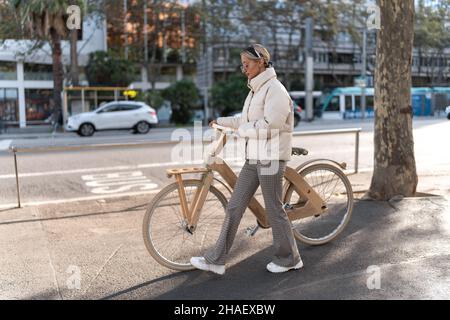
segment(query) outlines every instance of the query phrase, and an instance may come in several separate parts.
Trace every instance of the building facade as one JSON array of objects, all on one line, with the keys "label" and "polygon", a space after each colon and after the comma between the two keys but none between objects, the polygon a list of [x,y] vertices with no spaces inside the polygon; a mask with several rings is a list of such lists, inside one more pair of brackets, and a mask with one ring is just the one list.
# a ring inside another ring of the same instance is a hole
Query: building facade
[{"label": "building facade", "polygon": [[[45,44],[42,48],[33,50],[31,54],[27,53],[34,42],[29,40],[6,40],[0,47],[0,120],[8,125],[24,127],[49,123],[52,112],[50,105],[53,93],[53,82],[51,49],[49,44]],[[89,53],[96,51],[103,51],[107,49],[106,34],[106,25],[104,21],[92,16],[83,20],[81,39],[77,44],[79,64],[81,71],[81,81],[84,77],[82,68],[87,64]],[[70,46],[69,41],[62,41],[62,48],[63,52],[62,61],[66,69],[70,63]]]},{"label": "building facade", "polygon": [[[203,32],[197,13],[189,10],[189,5],[178,5],[168,8],[162,6],[158,15],[149,7],[134,7],[128,0],[128,7],[124,6],[123,2],[109,2],[117,6],[108,11],[111,15],[101,21],[92,17],[83,20],[82,39],[78,41],[79,63],[81,70],[81,80],[83,80],[83,66],[87,65],[89,53],[110,48],[124,51],[124,55],[140,66],[141,72],[129,87],[144,90],[152,88],[160,90],[181,79],[195,80],[199,70],[197,52],[208,51],[201,47],[205,44],[211,53],[211,62],[208,72],[212,73],[212,83],[225,79],[232,74],[239,73],[240,53],[248,44],[257,42],[267,46],[273,57],[274,64],[280,79],[290,91],[301,91],[305,88],[304,77],[305,62],[302,22],[290,29],[284,24],[272,30],[276,35],[270,34],[265,23],[244,24],[241,19],[229,17],[232,25],[237,26],[234,34],[219,30],[216,39],[211,29],[206,29],[208,43],[199,42],[198,34]],[[7,40],[0,48],[0,119],[9,124],[25,127],[30,125],[48,123],[51,115],[50,102],[53,92],[51,49],[48,44],[30,54],[25,54],[32,41]],[[355,85],[355,80],[362,74],[362,43],[355,43],[347,33],[340,33],[332,42],[320,37],[320,30],[316,30],[313,46],[315,90],[324,90]],[[450,82],[450,47],[440,53],[424,53],[415,48],[412,66],[413,86],[447,86]],[[375,55],[376,35],[374,31],[368,33],[366,58],[367,64],[366,75],[369,80],[368,86],[372,86],[375,67]],[[63,41],[63,63],[67,68],[70,63],[70,46],[68,41]],[[147,12],[147,22],[143,18],[142,12]]]}]

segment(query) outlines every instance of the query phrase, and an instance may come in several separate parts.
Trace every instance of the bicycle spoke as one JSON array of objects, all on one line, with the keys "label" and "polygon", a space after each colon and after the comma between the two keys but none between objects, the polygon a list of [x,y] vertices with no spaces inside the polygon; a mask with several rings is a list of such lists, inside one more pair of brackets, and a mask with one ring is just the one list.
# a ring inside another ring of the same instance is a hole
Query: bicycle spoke
[{"label": "bicycle spoke", "polygon": [[[308,183],[327,205],[327,209],[324,213],[297,220],[292,222],[294,233],[300,239],[312,244],[317,244],[324,243],[332,239],[342,230],[349,218],[351,213],[351,205],[354,201],[350,198],[351,192],[351,186],[344,181],[348,181],[342,171],[332,166],[324,164],[318,164],[306,168],[301,173],[306,182]],[[289,199],[285,198],[284,202],[291,203],[296,203],[292,200],[299,202],[301,200],[299,195],[291,189],[288,193]]]},{"label": "bicycle spoke", "polygon": [[[167,194],[158,196],[157,200],[148,211],[147,214],[151,214],[149,220],[148,233],[144,232],[144,240],[149,239],[146,243],[147,247],[154,258],[159,262],[165,265],[178,270],[185,270],[191,268],[189,260],[191,256],[203,254],[202,251],[206,248],[214,244],[218,237],[223,219],[225,215],[226,200],[221,193],[214,188],[214,192],[210,189],[205,200],[197,225],[191,234],[186,229],[186,223],[183,218],[178,191],[178,185],[175,183],[169,186],[172,189],[165,191]],[[192,205],[196,192],[202,187],[200,181],[187,180],[184,187],[187,200],[189,205]],[[146,238],[147,233],[150,237]]]}]

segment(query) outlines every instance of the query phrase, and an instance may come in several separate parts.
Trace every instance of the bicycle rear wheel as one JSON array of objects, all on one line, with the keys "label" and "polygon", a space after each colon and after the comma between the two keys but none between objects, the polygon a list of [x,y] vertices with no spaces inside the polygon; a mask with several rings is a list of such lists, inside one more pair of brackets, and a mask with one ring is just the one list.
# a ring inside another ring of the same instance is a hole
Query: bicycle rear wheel
[{"label": "bicycle rear wheel", "polygon": [[[299,173],[305,180],[324,201],[327,207],[326,211],[322,214],[292,221],[294,236],[299,240],[308,244],[315,245],[320,245],[329,242],[339,235],[348,223],[352,213],[353,205],[353,193],[351,185],[345,174],[337,167],[325,163],[321,163],[307,167],[299,172]],[[299,204],[307,200],[301,198],[291,185],[289,185],[284,196],[284,204]]]},{"label": "bicycle rear wheel", "polygon": [[[194,269],[190,263],[190,258],[194,256],[203,256],[204,250],[213,245],[218,238],[225,215],[225,211],[227,200],[223,194],[215,187],[211,186],[208,193],[196,228],[192,231],[187,229],[187,221],[183,218],[178,189],[178,183],[175,182],[167,186],[156,195],[149,205],[144,217],[143,226],[143,234],[144,242],[148,251],[156,261],[162,265],[172,269],[181,271]],[[196,191],[204,185],[201,180],[184,180],[184,187],[187,200],[190,206]]]}]

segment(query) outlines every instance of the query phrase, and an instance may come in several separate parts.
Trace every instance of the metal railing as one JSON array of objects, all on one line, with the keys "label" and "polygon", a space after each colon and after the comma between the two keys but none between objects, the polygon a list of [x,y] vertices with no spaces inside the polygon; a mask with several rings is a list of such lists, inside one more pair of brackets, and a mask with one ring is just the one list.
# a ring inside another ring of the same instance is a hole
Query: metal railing
[{"label": "metal railing", "polygon": [[359,148],[360,132],[363,130],[360,128],[348,128],[350,129],[346,129],[324,130],[309,131],[303,132],[295,132],[294,131],[293,136],[298,136],[319,135],[338,134],[342,134],[355,133],[355,154],[354,158],[355,160],[355,164],[354,162],[355,169],[354,173],[358,173],[359,159]]},{"label": "metal railing", "polygon": [[[58,151],[71,151],[90,150],[109,149],[126,147],[127,148],[151,146],[161,144],[165,145],[170,144],[177,144],[183,141],[173,140],[168,140],[164,141],[155,141],[132,143],[123,143],[101,144],[85,145],[63,146],[40,147],[28,148],[18,148],[12,145],[9,150],[13,153],[15,173],[18,208],[21,208],[20,190],[18,169],[17,156],[18,153],[34,153]],[[293,136],[329,135],[330,134],[342,134],[355,133],[355,169],[354,173],[358,173],[359,153],[359,137],[362,130],[361,128],[353,128],[349,129],[323,130],[298,132],[293,132]],[[204,138],[202,143],[211,143],[213,137],[210,140]]]}]

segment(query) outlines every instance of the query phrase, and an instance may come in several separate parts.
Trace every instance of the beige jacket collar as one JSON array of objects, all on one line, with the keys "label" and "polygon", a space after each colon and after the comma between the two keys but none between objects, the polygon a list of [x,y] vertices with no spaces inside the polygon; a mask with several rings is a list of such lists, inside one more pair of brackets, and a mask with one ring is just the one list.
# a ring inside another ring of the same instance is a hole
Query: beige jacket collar
[{"label": "beige jacket collar", "polygon": [[253,92],[257,92],[262,86],[270,80],[277,77],[275,70],[271,67],[272,68],[266,68],[266,70],[254,78],[248,81],[248,86]]}]

